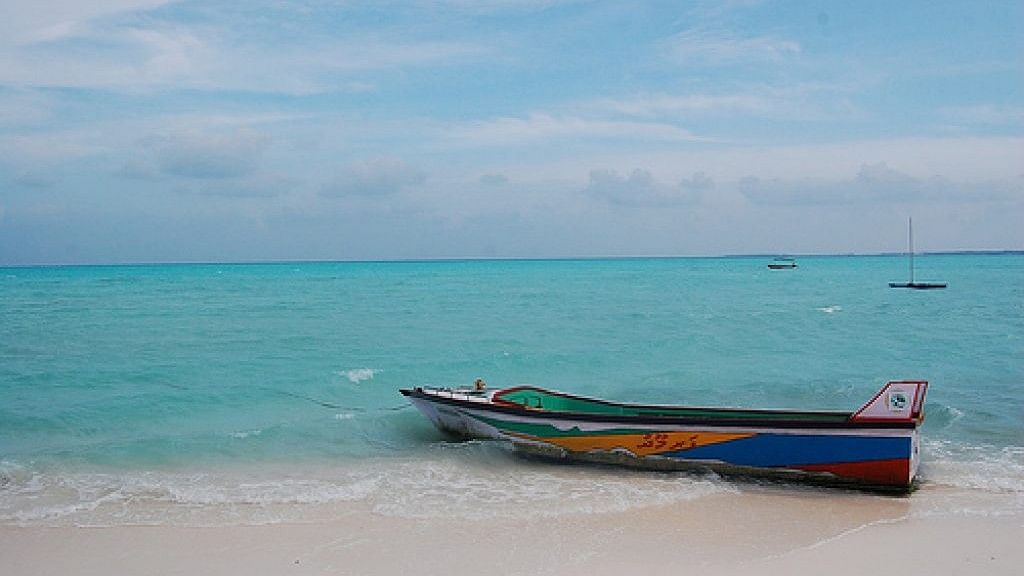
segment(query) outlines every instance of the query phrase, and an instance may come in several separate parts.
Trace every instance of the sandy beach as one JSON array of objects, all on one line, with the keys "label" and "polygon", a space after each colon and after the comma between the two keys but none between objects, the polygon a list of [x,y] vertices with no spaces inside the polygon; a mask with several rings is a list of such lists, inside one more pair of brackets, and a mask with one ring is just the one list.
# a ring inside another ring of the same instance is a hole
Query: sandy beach
[{"label": "sandy beach", "polygon": [[673,574],[697,568],[703,574],[817,574],[826,567],[832,574],[897,573],[958,574],[1016,574],[1024,560],[1024,516],[1017,512],[952,512],[929,508],[937,499],[924,495],[931,504],[921,505],[914,497],[896,498],[828,491],[771,488],[719,494],[696,500],[613,513],[563,515],[530,519],[404,518],[380,514],[357,504],[332,510],[333,518],[305,523],[212,526],[0,527],[0,554],[7,575],[96,574],[597,574]]}]

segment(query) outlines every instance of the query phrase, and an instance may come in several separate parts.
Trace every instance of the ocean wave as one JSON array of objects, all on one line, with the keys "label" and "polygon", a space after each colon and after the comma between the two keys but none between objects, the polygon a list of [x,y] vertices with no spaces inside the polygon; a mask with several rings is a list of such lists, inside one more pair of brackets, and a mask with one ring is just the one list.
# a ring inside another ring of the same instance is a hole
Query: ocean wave
[{"label": "ocean wave", "polygon": [[382,370],[370,368],[357,368],[339,372],[339,375],[346,377],[351,383],[356,384],[373,379],[378,374],[382,372]]},{"label": "ocean wave", "polygon": [[[937,429],[943,430],[951,428],[965,416],[965,412],[958,408],[937,402],[929,402],[927,409],[929,425]],[[939,453],[943,452],[940,449]]]},{"label": "ocean wave", "polygon": [[823,307],[817,308],[817,310],[825,313],[831,314],[837,312],[842,311],[842,306],[827,306]]},{"label": "ocean wave", "polygon": [[430,451],[429,457],[344,463],[337,466],[263,467],[259,469],[188,472],[146,471],[118,473],[96,472],[44,472],[19,468],[0,494],[0,524],[58,526],[259,524],[303,521],[345,513],[354,506],[386,516],[417,519],[428,518],[484,519],[494,517],[539,517],[611,512],[686,501],[734,489],[713,475],[651,474],[627,470],[531,463],[482,445],[454,448],[454,444]]},{"label": "ocean wave", "polygon": [[1024,447],[998,447],[971,445],[952,441],[922,439],[922,462],[920,472],[920,489],[913,494],[915,505],[913,516],[924,518],[940,516],[971,516],[992,517],[1024,514]]},{"label": "ocean wave", "polygon": [[1012,493],[1024,495],[1024,447],[1018,446],[1000,447],[972,445],[946,440],[922,439],[922,461],[921,476],[929,483],[944,486],[977,490],[996,493]]},{"label": "ocean wave", "polygon": [[[615,513],[654,506],[665,506],[716,495],[760,489],[757,482],[734,481],[711,475],[648,472],[621,468],[551,463],[518,457],[499,442],[440,442],[424,446],[421,454],[383,458],[364,458],[315,463],[248,464],[187,470],[99,471],[42,468],[6,461],[0,462],[0,524],[57,526],[156,525],[215,525],[296,522],[337,517],[356,508],[385,516],[415,519],[447,518],[454,519],[520,518]],[[959,514],[990,515],[1024,512],[1024,447],[998,448],[927,439],[923,440],[921,487],[911,497],[915,516]],[[785,486],[787,492],[801,488]]]},{"label": "ocean wave", "polygon": [[18,486],[30,484],[34,474],[26,467],[10,461],[4,460],[0,460],[0,490],[13,489]]},{"label": "ocean wave", "polygon": [[471,469],[442,462],[436,462],[418,466],[388,476],[383,483],[391,497],[377,502],[372,509],[379,514],[413,519],[456,518],[477,520],[497,517],[514,518],[556,517],[570,515],[619,512],[692,500],[734,490],[714,475],[696,476],[681,474],[652,474],[633,471],[552,465],[511,474],[507,470]]},{"label": "ocean wave", "polygon": [[355,477],[343,473],[335,478],[290,476],[279,474],[261,476],[226,472],[180,473],[146,471],[121,474],[86,472],[57,474],[34,473],[24,481],[15,483],[0,493],[0,522],[18,525],[74,525],[79,526],[130,525],[260,523],[301,519],[304,512],[317,505],[365,500],[374,489],[375,479],[369,476]]}]

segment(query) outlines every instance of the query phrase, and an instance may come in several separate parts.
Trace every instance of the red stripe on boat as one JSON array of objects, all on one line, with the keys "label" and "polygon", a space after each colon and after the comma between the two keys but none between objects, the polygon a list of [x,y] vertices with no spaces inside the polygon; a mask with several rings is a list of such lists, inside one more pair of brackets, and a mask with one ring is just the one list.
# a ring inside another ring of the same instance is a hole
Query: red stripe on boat
[{"label": "red stripe on boat", "polygon": [[910,459],[889,459],[860,462],[819,464],[792,466],[794,468],[810,472],[829,472],[839,477],[855,479],[868,483],[881,485],[904,486],[909,484],[910,476]]}]

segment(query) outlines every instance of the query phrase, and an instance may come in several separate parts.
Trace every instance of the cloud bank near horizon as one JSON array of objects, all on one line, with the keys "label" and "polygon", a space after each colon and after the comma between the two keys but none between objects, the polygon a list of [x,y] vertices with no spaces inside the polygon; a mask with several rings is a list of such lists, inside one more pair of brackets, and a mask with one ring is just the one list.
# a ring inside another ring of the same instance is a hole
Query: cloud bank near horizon
[{"label": "cloud bank near horizon", "polygon": [[[561,256],[899,251],[906,216],[921,222],[923,249],[1024,249],[1024,95],[1020,91],[1023,8],[1015,3],[939,7],[916,1],[881,10],[836,3],[810,10],[787,3],[708,4],[584,2],[311,3],[121,0],[106,2],[50,0],[10,5],[0,26],[0,263]],[[918,26],[921,12],[937,12],[934,26]]]}]

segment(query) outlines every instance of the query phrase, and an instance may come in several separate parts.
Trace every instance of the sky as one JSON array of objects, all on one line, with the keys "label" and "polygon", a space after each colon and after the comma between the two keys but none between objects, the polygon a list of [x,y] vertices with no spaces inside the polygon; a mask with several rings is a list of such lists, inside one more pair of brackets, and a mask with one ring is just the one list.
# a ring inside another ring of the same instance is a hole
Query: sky
[{"label": "sky", "polygon": [[523,0],[343,1],[0,0],[0,264],[659,256],[900,252],[906,245],[906,218],[914,217],[915,247],[920,251],[1024,249],[1024,2],[1014,1],[792,1],[652,2]]}]

